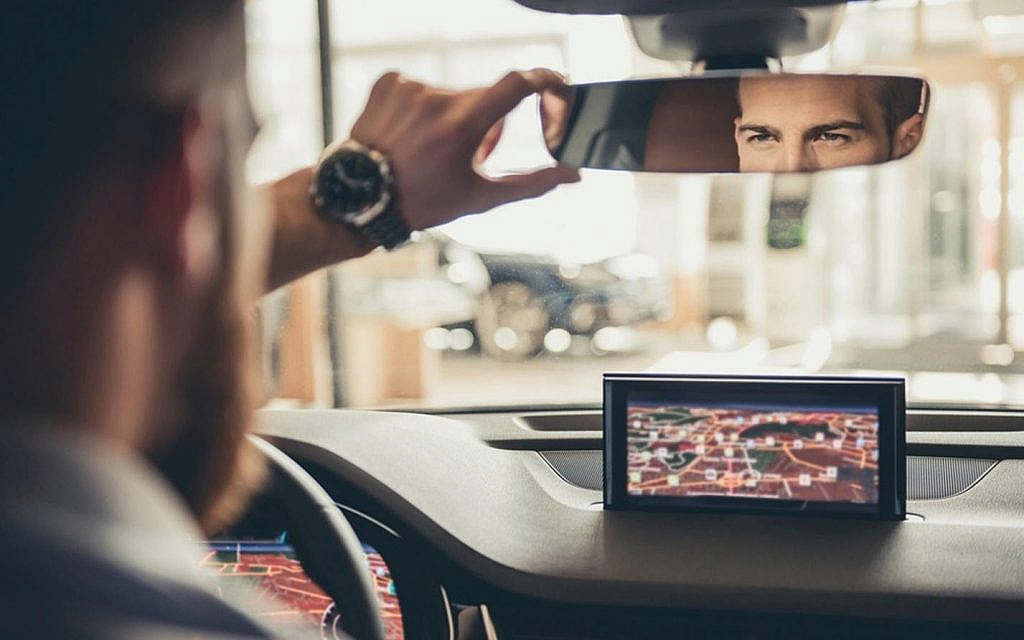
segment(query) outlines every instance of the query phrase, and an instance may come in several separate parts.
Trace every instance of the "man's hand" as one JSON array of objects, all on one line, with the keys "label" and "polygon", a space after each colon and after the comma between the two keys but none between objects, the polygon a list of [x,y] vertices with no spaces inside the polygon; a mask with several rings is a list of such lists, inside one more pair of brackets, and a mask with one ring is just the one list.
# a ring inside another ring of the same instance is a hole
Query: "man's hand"
[{"label": "man's hand", "polygon": [[[560,184],[580,180],[576,169],[556,166],[528,173],[489,179],[478,171],[479,164],[492,152],[501,137],[503,118],[523,99],[531,94],[564,86],[563,78],[550,70],[511,72],[492,87],[458,92],[435,89],[392,73],[384,75],[373,87],[367,105],[352,130],[352,138],[387,154],[395,175],[398,205],[404,219],[414,231],[443,224],[466,214],[478,213],[502,204],[544,194]],[[276,225],[267,289],[275,288],[314,270],[367,253],[372,247],[340,225],[323,221],[314,210],[308,190],[314,173],[308,167],[268,186]]]},{"label": "man's hand", "polygon": [[385,153],[389,158],[395,174],[399,207],[403,217],[412,229],[419,230],[442,224],[467,214],[482,212],[499,205],[544,194],[560,184],[579,181],[578,171],[567,167],[555,166],[528,173],[495,178],[485,177],[476,168],[497,144],[503,119],[526,96],[565,85],[560,75],[548,70],[536,69],[528,72],[511,72],[491,87],[457,92],[436,89],[393,73],[382,76],[372,88],[365,110],[352,129],[352,138]]}]

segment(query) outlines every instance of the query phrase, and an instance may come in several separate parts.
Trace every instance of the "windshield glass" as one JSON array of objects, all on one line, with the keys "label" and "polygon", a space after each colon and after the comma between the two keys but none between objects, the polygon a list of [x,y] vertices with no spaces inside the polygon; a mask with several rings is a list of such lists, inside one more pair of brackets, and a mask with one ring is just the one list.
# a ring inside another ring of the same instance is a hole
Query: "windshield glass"
[{"label": "windshield glass", "polygon": [[[911,404],[1020,405],[1024,400],[1024,367],[1017,353],[1024,345],[1024,214],[1022,198],[1024,103],[1016,80],[1024,71],[1024,15],[997,15],[981,1],[897,1],[850,4],[831,46],[782,63],[786,71],[903,71],[924,75],[934,87],[928,128],[917,154],[896,163],[802,175],[707,176],[583,171],[583,180],[537,200],[519,203],[441,227],[395,253],[378,252],[274,293],[263,307],[265,361],[275,398],[305,405],[385,407],[531,406],[600,402],[602,372],[630,370],[705,372],[883,372],[906,376]],[[653,60],[638,51],[621,16],[552,16],[520,7],[509,0],[331,0],[330,124],[336,137],[346,137],[375,78],[389,69],[435,85],[462,88],[492,83],[510,69],[550,67],[579,82],[689,73],[689,64]],[[250,177],[257,183],[316,160],[322,141],[316,2],[261,0],[248,3],[251,88],[265,127],[251,158]],[[537,102],[532,98],[506,119],[503,140],[485,167],[497,173],[550,163],[540,131]]]}]

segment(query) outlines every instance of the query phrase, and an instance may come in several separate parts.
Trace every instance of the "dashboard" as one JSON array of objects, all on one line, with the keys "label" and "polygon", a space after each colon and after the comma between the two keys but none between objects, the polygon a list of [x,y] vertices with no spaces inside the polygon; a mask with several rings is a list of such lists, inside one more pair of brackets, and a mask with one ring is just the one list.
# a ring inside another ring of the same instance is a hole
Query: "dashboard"
[{"label": "dashboard", "polygon": [[453,606],[483,605],[488,633],[500,638],[665,637],[685,628],[695,634],[739,633],[743,638],[820,637],[824,628],[830,637],[999,637],[1024,631],[1024,415],[998,412],[908,412],[907,519],[897,522],[799,518],[764,515],[612,512],[602,509],[601,411],[471,412],[442,415],[348,411],[267,411],[261,412],[259,432],[303,465],[339,502],[394,531],[404,552],[436,580]]}]

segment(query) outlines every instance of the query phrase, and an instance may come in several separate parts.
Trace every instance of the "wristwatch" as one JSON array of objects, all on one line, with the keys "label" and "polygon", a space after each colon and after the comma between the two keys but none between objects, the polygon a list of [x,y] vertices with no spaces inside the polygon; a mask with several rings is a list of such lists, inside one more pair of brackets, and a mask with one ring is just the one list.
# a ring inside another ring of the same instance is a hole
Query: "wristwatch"
[{"label": "wristwatch", "polygon": [[388,158],[379,151],[351,139],[331,146],[326,149],[317,167],[310,192],[315,209],[325,220],[345,226],[361,237],[388,250],[396,249],[410,238],[411,230],[399,212],[394,191],[394,178]]}]

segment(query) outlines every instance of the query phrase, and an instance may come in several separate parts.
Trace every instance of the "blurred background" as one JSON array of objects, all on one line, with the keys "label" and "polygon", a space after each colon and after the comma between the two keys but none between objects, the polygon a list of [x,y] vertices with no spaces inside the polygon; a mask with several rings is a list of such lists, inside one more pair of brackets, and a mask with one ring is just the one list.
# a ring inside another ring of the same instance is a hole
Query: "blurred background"
[{"label": "blurred background", "polygon": [[[600,402],[600,373],[615,370],[711,371],[884,372],[907,376],[911,403],[1009,405],[1024,403],[1024,18],[1024,4],[1010,0],[889,0],[849,5],[832,45],[782,64],[788,70],[903,71],[926,76],[935,90],[923,146],[911,158],[884,166],[844,169],[811,176],[685,176],[584,171],[582,181],[534,201],[519,203],[433,230],[394,254],[379,252],[276,291],[261,305],[268,394],[276,405],[382,407],[510,406]],[[490,84],[509,70],[548,66],[579,82],[688,73],[689,64],[652,60],[637,50],[622,17],[561,16],[534,12],[506,0],[252,0],[248,1],[250,90],[265,127],[250,157],[249,178],[255,185],[316,161],[327,132],[345,138],[377,76],[392,69],[427,83],[458,88]],[[494,175],[548,164],[534,98],[508,117],[503,140],[485,168]],[[322,80],[318,44],[318,8],[330,19],[330,46]]]}]

